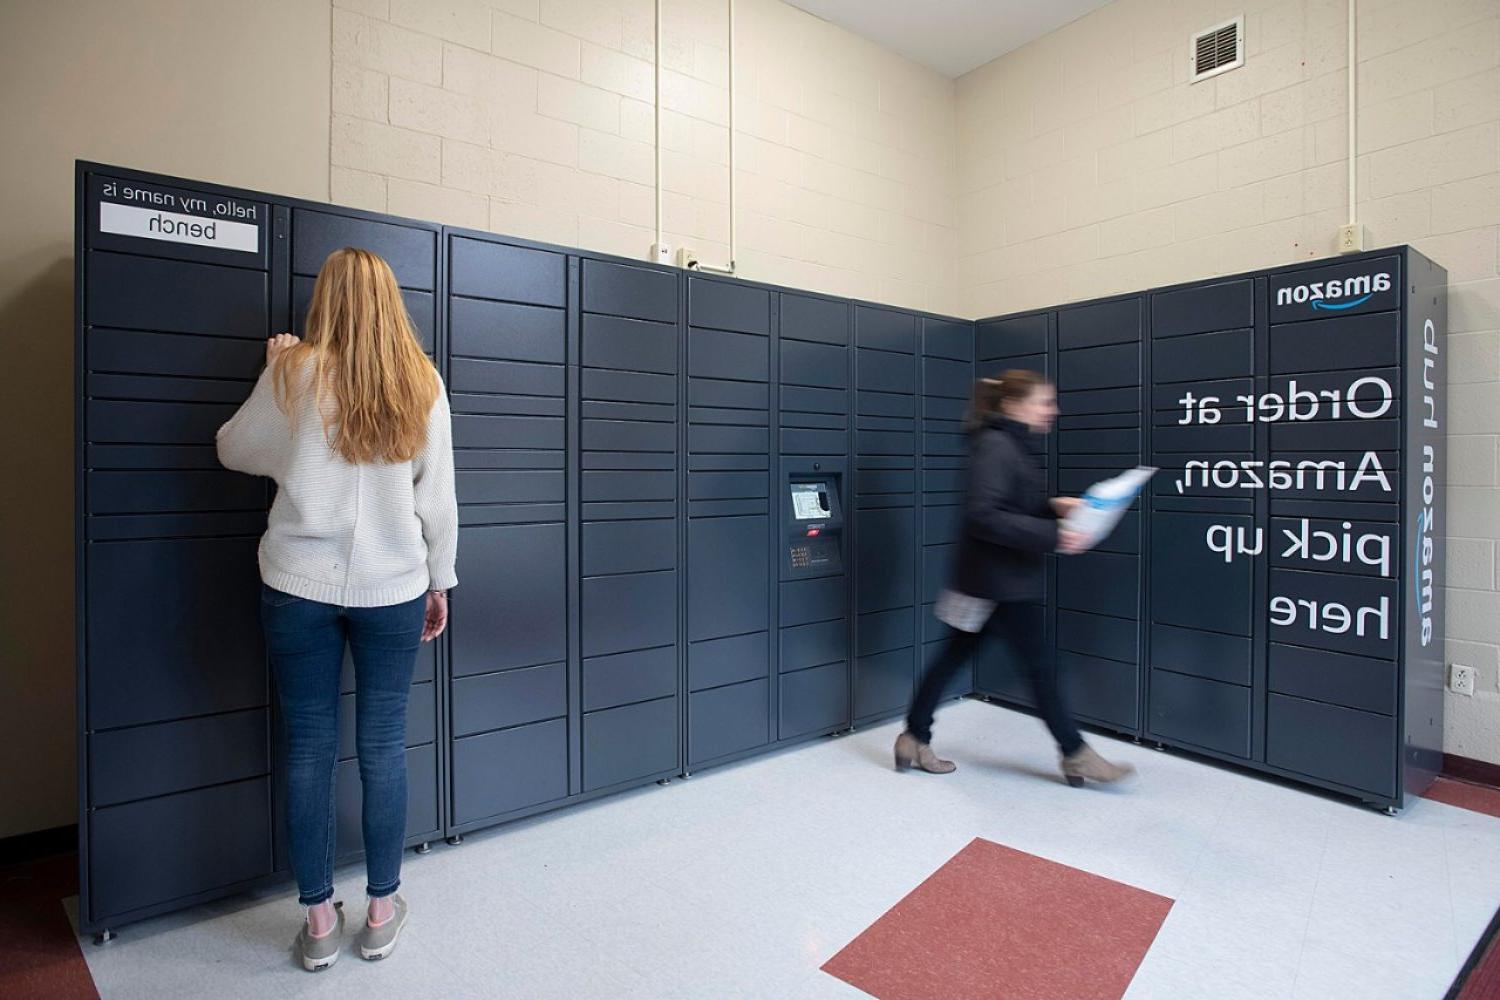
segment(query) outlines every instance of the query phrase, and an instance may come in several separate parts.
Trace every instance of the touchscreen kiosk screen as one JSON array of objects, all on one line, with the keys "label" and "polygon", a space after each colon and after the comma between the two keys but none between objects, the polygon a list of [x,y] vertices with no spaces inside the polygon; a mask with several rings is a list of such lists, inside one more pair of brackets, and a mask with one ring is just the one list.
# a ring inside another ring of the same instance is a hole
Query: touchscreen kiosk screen
[{"label": "touchscreen kiosk screen", "polygon": [[826,487],[820,483],[795,483],[790,486],[794,517],[798,520],[825,520],[833,517],[829,507]]}]

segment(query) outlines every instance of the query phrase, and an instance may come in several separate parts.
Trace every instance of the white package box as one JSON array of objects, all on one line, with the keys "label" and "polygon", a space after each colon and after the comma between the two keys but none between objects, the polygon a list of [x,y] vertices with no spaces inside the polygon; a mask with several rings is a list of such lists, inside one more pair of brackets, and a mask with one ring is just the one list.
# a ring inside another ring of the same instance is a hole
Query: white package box
[{"label": "white package box", "polygon": [[1155,467],[1140,466],[1091,485],[1063,522],[1063,527],[1082,535],[1084,548],[1091,548],[1111,532],[1144,486],[1157,471]]}]

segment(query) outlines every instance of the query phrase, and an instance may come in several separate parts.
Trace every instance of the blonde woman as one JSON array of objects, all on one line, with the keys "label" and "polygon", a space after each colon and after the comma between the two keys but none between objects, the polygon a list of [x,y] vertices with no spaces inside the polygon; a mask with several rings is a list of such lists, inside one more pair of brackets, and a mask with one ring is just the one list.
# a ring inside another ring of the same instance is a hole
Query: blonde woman
[{"label": "blonde woman", "polygon": [[446,591],[454,585],[457,525],[450,415],[441,380],[416,339],[391,268],[383,259],[367,250],[344,248],[329,255],[316,279],[303,341],[284,333],[268,341],[266,367],[245,404],[217,433],[218,458],[226,468],[274,479],[278,490],[259,549],[262,622],[287,734],[288,821],[291,860],[306,918],[296,944],[303,967],[312,972],[332,966],[339,954],[343,916],[333,903],[334,791],[340,668],[347,642],[355,666],[358,754],[363,793],[362,833],[366,855],[368,911],[358,948],[363,959],[382,959],[394,949],[408,912],[398,886],[407,807],[404,738],[408,691],[419,646],[443,633],[447,618]]}]

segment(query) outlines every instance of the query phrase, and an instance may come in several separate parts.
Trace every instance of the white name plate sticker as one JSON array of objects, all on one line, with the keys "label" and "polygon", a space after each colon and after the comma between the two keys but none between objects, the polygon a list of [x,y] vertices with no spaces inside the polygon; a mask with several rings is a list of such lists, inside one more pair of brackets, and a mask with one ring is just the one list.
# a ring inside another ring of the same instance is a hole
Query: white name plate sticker
[{"label": "white name plate sticker", "polygon": [[254,224],[101,201],[99,205],[99,232],[124,236],[187,244],[255,254],[259,252],[259,226]]}]

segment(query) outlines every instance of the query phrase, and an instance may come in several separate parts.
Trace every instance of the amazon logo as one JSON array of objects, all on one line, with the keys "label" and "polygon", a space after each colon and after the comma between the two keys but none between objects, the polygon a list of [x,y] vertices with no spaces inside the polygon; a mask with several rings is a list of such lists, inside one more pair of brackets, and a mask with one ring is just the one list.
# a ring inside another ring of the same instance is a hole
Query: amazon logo
[{"label": "amazon logo", "polygon": [[1386,271],[1373,274],[1363,274],[1341,279],[1335,278],[1279,288],[1277,294],[1276,305],[1281,306],[1308,304],[1315,310],[1336,312],[1354,308],[1367,302],[1377,293],[1389,291],[1393,288],[1392,275]]}]

